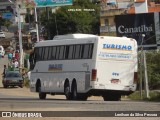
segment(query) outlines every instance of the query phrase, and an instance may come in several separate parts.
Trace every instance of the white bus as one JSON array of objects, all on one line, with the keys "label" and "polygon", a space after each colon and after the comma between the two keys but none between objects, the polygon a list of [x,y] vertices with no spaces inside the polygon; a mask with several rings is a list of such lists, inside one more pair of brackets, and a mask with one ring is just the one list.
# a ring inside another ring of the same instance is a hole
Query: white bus
[{"label": "white bus", "polygon": [[85,34],[71,34],[69,35],[65,35],[57,36],[52,40],[40,42],[35,45],[34,52],[30,55],[31,73],[30,84],[30,88],[31,92],[39,92],[39,99],[45,99],[47,94],[56,95],[61,94],[65,95],[67,100],[86,100],[90,96],[102,96],[105,101],[116,101],[121,99],[121,95],[128,95],[136,90],[137,74],[137,44],[136,40],[130,38],[122,37],[114,37],[100,36]]}]

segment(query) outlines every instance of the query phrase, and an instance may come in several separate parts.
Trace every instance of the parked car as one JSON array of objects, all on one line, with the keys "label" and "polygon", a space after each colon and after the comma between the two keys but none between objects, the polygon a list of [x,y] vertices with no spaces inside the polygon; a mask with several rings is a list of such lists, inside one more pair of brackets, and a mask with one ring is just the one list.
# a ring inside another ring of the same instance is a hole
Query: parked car
[{"label": "parked car", "polygon": [[0,38],[5,38],[5,34],[1,29],[0,32]]},{"label": "parked car", "polygon": [[23,77],[22,76],[19,71],[6,71],[6,73],[2,81],[3,87],[6,88],[10,86],[15,87],[13,86],[18,86],[22,88],[24,83]]}]

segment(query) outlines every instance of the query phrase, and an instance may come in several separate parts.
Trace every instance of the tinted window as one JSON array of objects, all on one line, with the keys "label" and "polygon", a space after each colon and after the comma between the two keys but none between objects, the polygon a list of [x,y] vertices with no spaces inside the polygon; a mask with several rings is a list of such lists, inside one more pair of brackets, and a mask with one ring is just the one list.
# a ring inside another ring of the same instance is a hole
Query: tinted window
[{"label": "tinted window", "polygon": [[60,51],[60,46],[57,46],[56,49],[56,58],[58,61],[59,57]]},{"label": "tinted window", "polygon": [[76,45],[75,48],[75,54],[74,58],[76,59],[80,58],[80,45]]},{"label": "tinted window", "polygon": [[63,59],[64,57],[64,46],[61,46],[60,49],[59,55],[59,59]]},{"label": "tinted window", "polygon": [[7,74],[6,72],[6,77],[20,77],[22,76],[18,73],[16,73],[8,72]]},{"label": "tinted window", "polygon": [[44,60],[47,60],[48,58],[49,47],[45,47],[44,50]]},{"label": "tinted window", "polygon": [[39,60],[55,60],[72,59],[90,59],[92,58],[93,48],[93,44],[83,44],[79,45],[68,45],[64,46],[66,45],[60,46],[53,46],[41,47],[35,48],[36,58]]},{"label": "tinted window", "polygon": [[51,58],[53,61],[56,57],[56,47],[52,47],[52,51],[51,54],[52,54]]},{"label": "tinted window", "polygon": [[69,48],[68,59],[72,59],[73,51],[73,46],[69,46]]},{"label": "tinted window", "polygon": [[90,45],[86,45],[84,46],[83,57],[81,58],[88,58],[89,46]]}]

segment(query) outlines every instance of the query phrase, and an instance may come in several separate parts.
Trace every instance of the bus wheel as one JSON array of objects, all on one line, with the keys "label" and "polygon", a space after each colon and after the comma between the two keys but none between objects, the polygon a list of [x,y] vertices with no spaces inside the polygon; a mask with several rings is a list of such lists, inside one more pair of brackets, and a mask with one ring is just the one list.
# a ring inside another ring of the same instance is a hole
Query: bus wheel
[{"label": "bus wheel", "polygon": [[72,97],[73,100],[77,100],[78,98],[77,90],[77,86],[76,82],[73,82],[72,85],[71,93]]},{"label": "bus wheel", "polygon": [[64,93],[66,97],[67,100],[70,100],[71,98],[70,88],[69,83],[66,83],[64,87]]},{"label": "bus wheel", "polygon": [[40,83],[38,88],[39,94],[39,99],[46,99],[46,93],[41,92],[41,85]]}]

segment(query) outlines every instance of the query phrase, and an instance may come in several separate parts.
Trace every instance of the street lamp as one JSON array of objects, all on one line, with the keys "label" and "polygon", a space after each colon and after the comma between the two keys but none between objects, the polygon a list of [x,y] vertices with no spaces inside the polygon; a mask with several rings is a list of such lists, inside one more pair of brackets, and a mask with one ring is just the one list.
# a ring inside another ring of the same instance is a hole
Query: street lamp
[{"label": "street lamp", "polygon": [[21,27],[21,23],[20,10],[20,6],[16,4],[11,0],[8,1],[16,6],[16,8],[18,8],[17,12],[18,22],[18,26],[19,40],[20,54],[20,68],[22,68],[22,60],[23,54],[22,41],[22,36]]},{"label": "street lamp", "polygon": [[145,80],[144,78],[145,82],[144,80],[145,86],[145,93],[146,97],[145,95],[146,98],[150,98],[149,93],[148,81],[147,68],[146,59],[145,50],[143,50],[143,45],[145,34],[142,34],[141,50],[141,58],[140,73],[140,77],[141,75],[140,82],[140,96],[142,100],[142,79],[143,79],[142,75],[143,77],[142,72],[142,63],[143,61],[144,72],[144,76]]},{"label": "street lamp", "polygon": [[142,34],[141,48],[141,52],[140,65],[140,98],[142,99],[143,98],[142,93],[142,81],[143,77],[142,70],[142,65],[144,61],[143,58],[143,43],[145,35],[146,34]]}]

